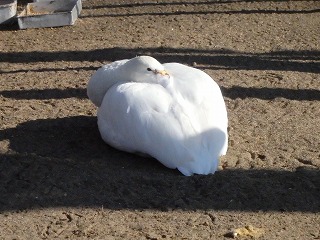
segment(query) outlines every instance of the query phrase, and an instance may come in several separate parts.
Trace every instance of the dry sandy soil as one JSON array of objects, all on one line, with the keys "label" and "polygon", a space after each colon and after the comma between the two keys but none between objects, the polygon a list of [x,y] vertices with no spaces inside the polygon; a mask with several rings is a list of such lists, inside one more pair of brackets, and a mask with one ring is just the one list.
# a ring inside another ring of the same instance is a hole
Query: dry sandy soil
[{"label": "dry sandy soil", "polygon": [[[259,1],[228,0],[214,1],[197,0],[133,1],[129,0],[117,1],[83,0],[83,11],[75,25],[67,27],[19,30],[16,24],[1,28],[0,34],[0,239],[221,239],[230,237],[227,233],[232,229],[250,225],[263,230],[253,237],[261,239],[320,239],[320,75],[320,2],[307,0]],[[212,76],[221,87],[228,109],[230,132],[229,151],[222,161],[225,169],[213,175],[185,177],[175,170],[167,169],[156,161],[118,151],[105,144],[100,138],[96,123],[96,109],[86,97],[86,84],[93,72],[102,65],[112,61],[144,54],[153,56],[162,62],[174,61],[198,67]]]}]

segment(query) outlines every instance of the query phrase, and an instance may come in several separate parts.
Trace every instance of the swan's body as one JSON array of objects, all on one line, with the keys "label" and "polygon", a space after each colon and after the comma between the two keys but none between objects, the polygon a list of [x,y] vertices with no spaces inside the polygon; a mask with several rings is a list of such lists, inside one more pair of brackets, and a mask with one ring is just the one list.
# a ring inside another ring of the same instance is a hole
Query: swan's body
[{"label": "swan's body", "polygon": [[161,64],[152,57],[142,56],[127,60],[122,60],[104,66],[95,73],[89,81],[87,91],[89,97],[94,104],[99,107],[97,116],[99,130],[103,140],[115,148],[129,152],[138,152],[150,155],[169,168],[176,168],[185,175],[214,173],[217,169],[220,156],[226,154],[228,137],[227,132],[227,113],[224,101],[219,86],[212,80],[210,76],[200,70],[176,63]]}]

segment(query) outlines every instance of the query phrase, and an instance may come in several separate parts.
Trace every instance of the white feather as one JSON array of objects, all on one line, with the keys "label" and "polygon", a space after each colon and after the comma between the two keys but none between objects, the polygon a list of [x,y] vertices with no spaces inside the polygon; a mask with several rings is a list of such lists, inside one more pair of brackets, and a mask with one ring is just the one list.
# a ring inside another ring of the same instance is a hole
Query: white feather
[{"label": "white feather", "polygon": [[[228,141],[227,128],[228,123],[226,107],[219,87],[210,76],[200,70],[176,63],[161,64],[152,57],[142,56],[127,60],[117,61],[101,68],[93,75],[88,84],[88,96],[95,105],[99,107],[97,116],[99,130],[103,140],[112,146],[123,151],[144,153],[153,157],[169,168],[176,168],[185,175],[214,173],[218,166],[220,156],[226,154]],[[163,75],[163,69],[170,75]]]}]

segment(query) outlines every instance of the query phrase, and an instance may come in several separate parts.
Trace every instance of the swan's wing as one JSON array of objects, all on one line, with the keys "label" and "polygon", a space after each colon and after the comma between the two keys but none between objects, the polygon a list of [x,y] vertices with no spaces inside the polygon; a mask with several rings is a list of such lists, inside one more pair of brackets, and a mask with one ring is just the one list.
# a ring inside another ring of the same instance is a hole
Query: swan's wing
[{"label": "swan's wing", "polygon": [[96,71],[92,76],[88,83],[87,88],[87,94],[89,98],[95,105],[99,107],[100,106],[104,96],[108,89],[115,83],[114,79],[115,81],[114,75],[117,70],[121,66],[129,60],[126,59],[124,60],[119,60],[103,66]]},{"label": "swan's wing", "polygon": [[224,138],[224,143],[221,149],[220,155],[226,154],[228,143],[228,137],[227,132],[228,122],[226,106],[220,89],[217,83],[206,73],[200,70],[177,63],[167,63],[163,64],[166,70],[174,79],[175,89],[181,92],[181,96],[180,103],[187,105],[184,109],[188,109],[189,111],[190,118],[197,118],[193,121],[198,124],[198,132],[204,132],[211,131],[211,129],[218,129],[225,133],[225,138],[217,137],[216,142],[220,142]]},{"label": "swan's wing", "polygon": [[[190,175],[194,173],[203,174],[213,173],[217,168],[221,147],[225,140],[225,132],[217,128],[212,128],[199,132],[192,126],[196,120],[185,112],[182,105],[176,103],[176,99],[171,96],[165,88],[158,84],[138,83],[125,83],[115,85],[109,89],[103,100],[102,104],[98,111],[98,124],[101,135],[105,142],[118,149],[130,152],[138,152],[145,153],[154,157],[167,167],[172,168],[177,168],[185,175]],[[197,116],[198,112],[193,112],[193,115]]]},{"label": "swan's wing", "polygon": [[139,83],[126,83],[115,85],[109,89],[103,100],[102,104],[98,111],[98,125],[102,138],[109,144],[121,150],[132,152],[139,152],[148,154],[156,158],[166,166],[170,168],[177,168],[177,163],[182,157],[177,155],[182,152],[178,147],[178,143],[182,142],[183,136],[179,122],[171,115],[172,98],[162,86],[157,84]]}]

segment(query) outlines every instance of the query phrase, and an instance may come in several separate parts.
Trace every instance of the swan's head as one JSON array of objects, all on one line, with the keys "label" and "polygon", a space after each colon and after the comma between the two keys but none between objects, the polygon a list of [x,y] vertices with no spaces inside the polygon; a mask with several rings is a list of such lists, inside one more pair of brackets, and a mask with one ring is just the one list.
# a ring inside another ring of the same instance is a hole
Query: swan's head
[{"label": "swan's head", "polygon": [[163,66],[155,59],[151,57],[147,56],[141,56],[128,60],[120,60],[118,63],[114,64],[113,63],[105,66],[97,70],[93,75],[88,83],[87,90],[87,94],[90,99],[96,106],[100,107],[101,104],[106,93],[110,87],[117,83],[130,82],[136,82],[157,83],[163,85],[163,86],[168,85],[169,81],[171,80],[169,74],[165,70]]},{"label": "swan's head", "polygon": [[155,59],[149,56],[139,56],[131,59],[123,65],[123,72],[128,75],[127,76],[129,81],[142,82],[158,82],[160,77],[165,77],[167,78],[171,76],[165,71],[165,70],[162,64]]}]

